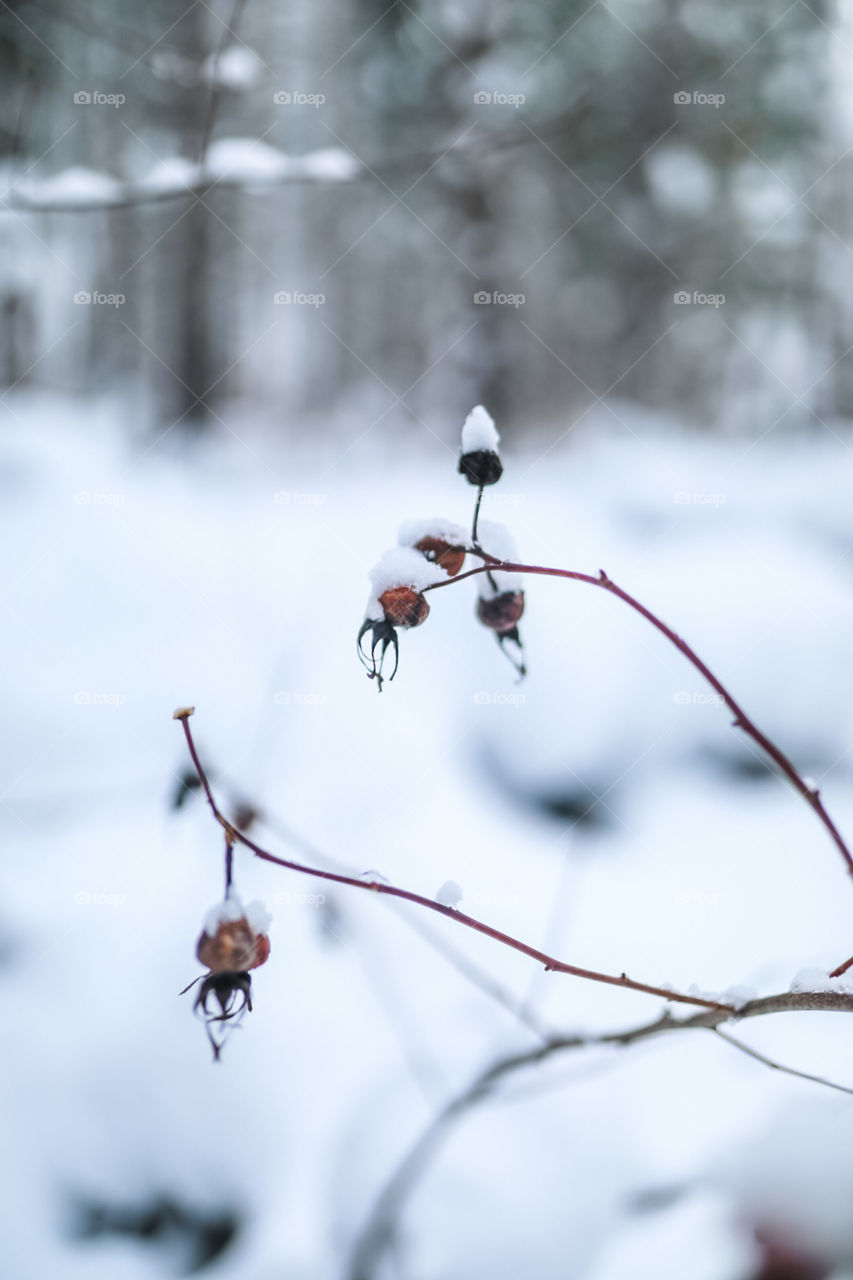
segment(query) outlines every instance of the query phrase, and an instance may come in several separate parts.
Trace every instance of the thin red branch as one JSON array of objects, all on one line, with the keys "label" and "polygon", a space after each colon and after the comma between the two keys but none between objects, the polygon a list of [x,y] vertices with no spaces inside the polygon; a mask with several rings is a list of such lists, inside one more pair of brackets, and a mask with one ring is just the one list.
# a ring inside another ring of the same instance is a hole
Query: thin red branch
[{"label": "thin red branch", "polygon": [[194,744],[188,712],[175,717],[181,720],[190,755],[214,817],[233,840],[242,844],[260,859],[296,872],[340,884],[389,896],[419,905],[464,926],[472,929],[543,964],[547,971],[559,972],[587,980],[653,995],[668,1001],[698,1006],[735,1016],[737,1010],[724,1002],[683,994],[631,979],[626,974],[612,975],[568,964],[497,929],[452,908],[413,892],[379,881],[367,881],[339,873],[312,867],[274,855],[257,844],[226,819],[219,809]]},{"label": "thin red branch", "polygon": [[[597,576],[576,571],[503,561],[476,551],[487,563],[426,588],[430,591],[446,587],[465,578],[488,572],[503,572],[560,577],[582,582],[602,589],[617,597],[643,617],[662,634],[681,652],[717,693],[734,716],[734,726],[748,735],[777,766],[793,787],[811,807],[840,852],[849,873],[853,876],[853,855],[824,806],[818,788],[810,787],[791,761],[758,727],[690,645],[649,609],[611,580],[602,569]],[[832,975],[837,976],[853,964],[852,958]]]}]

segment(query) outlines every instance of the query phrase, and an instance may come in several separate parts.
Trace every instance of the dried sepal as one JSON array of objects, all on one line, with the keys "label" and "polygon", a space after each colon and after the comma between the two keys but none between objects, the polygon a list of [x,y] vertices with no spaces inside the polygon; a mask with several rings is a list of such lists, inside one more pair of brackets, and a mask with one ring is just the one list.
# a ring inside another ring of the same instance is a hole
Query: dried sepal
[{"label": "dried sepal", "polygon": [[[229,1033],[246,1012],[252,1012],[251,989],[251,978],[248,972],[224,972],[209,973],[203,978],[194,1006],[194,1012],[202,1018],[213,1052],[214,1061],[219,1061],[222,1049]],[[209,1007],[210,998],[215,998],[219,1012]],[[215,1033],[218,1029],[220,1033],[217,1040]]]},{"label": "dried sepal", "polygon": [[[370,679],[376,679],[378,688],[381,693],[384,678],[383,666],[388,648],[392,649],[394,656],[394,667],[387,679],[392,680],[396,674],[399,662],[399,643],[394,626],[384,618],[378,619],[366,618],[358,632],[357,647],[359,658],[366,670]],[[371,637],[368,650],[362,642],[369,632]]]}]

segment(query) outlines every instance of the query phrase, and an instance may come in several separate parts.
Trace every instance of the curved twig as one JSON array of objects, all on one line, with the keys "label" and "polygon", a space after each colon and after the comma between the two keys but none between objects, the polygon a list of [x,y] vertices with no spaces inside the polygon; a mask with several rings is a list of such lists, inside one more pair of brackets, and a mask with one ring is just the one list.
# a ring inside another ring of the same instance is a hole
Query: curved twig
[{"label": "curved twig", "polygon": [[[465,578],[485,573],[503,572],[517,574],[530,574],[559,577],[581,582],[600,588],[617,597],[643,617],[662,634],[681,652],[718,694],[734,716],[733,725],[747,734],[776,765],[797,792],[811,807],[840,852],[849,873],[853,876],[853,854],[824,806],[818,788],[810,786],[791,761],[758,727],[719,679],[686,641],[649,609],[610,579],[603,569],[596,575],[550,567],[501,560],[474,548],[472,552],[484,560],[485,564],[424,588],[424,592],[445,588]],[[835,977],[853,964],[853,957],[833,973]]]},{"label": "curved twig", "polygon": [[417,893],[394,886],[383,881],[359,879],[345,874],[307,866],[275,855],[264,849],[235,827],[219,810],[206,775],[196,750],[189,724],[192,708],[181,708],[173,717],[181,721],[192,761],[214,817],[230,837],[252,851],[260,859],[303,874],[414,903],[484,935],[543,964],[547,971],[559,972],[587,980],[653,995],[666,1001],[697,1006],[731,1016],[735,1013],[734,1007],[722,1001],[685,994],[631,979],[623,972],[617,976],[568,964],[516,938],[463,913]]},{"label": "curved twig", "polygon": [[[622,1031],[562,1037],[534,1049],[502,1057],[477,1076],[467,1088],[443,1108],[430,1122],[386,1182],[355,1245],[346,1280],[372,1280],[377,1264],[395,1238],[399,1218],[410,1196],[446,1137],[467,1113],[489,1098],[504,1079],[528,1067],[537,1066],[559,1053],[576,1049],[609,1045],[626,1047],[636,1042],[672,1032],[693,1029],[709,1029],[754,1059],[771,1068],[852,1095],[853,1089],[775,1062],[718,1029],[727,1015],[714,1011],[704,1011],[682,1020],[674,1019],[668,1012],[652,1022]],[[756,999],[744,1004],[734,1016],[743,1019],[784,1012],[815,1011],[841,1011],[853,1013],[853,993],[831,992],[791,992]]]}]

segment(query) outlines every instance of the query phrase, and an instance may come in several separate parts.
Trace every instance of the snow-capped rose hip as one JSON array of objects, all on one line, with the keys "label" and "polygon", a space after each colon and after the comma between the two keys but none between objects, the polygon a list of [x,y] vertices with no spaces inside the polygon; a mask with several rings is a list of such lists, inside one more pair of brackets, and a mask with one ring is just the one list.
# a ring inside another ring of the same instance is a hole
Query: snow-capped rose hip
[{"label": "snow-capped rose hip", "polygon": [[468,547],[468,533],[462,526],[443,518],[432,518],[407,521],[400,528],[398,541],[401,547],[410,547],[421,553],[427,561],[440,567],[448,577],[455,577],[462,569]]},{"label": "snow-capped rose hip", "polygon": [[495,484],[502,477],[503,467],[498,451],[499,437],[493,420],[483,405],[478,405],[467,416],[462,431],[461,453],[458,469],[471,484],[481,488]]},{"label": "snow-capped rose hip", "polygon": [[[382,666],[388,649],[393,649],[395,661],[389,680],[396,674],[399,654],[397,628],[409,629],[421,625],[429,614],[429,606],[423,593],[429,587],[446,580],[446,574],[438,565],[428,560],[411,546],[400,546],[386,552],[370,573],[372,591],[367,604],[366,616],[358,633],[357,644],[359,656],[371,679],[376,679],[380,692],[383,681]],[[369,648],[363,641],[370,635]]]},{"label": "snow-capped rose hip", "polygon": [[412,628],[421,625],[429,614],[429,604],[422,594],[407,586],[399,586],[386,589],[379,597],[379,603],[382,608],[385,618],[393,627]]},{"label": "snow-capped rose hip", "polygon": [[464,545],[452,545],[440,538],[429,536],[425,536],[414,544],[416,549],[422,552],[427,559],[441,567],[449,577],[455,577],[462,569],[465,561],[466,549]]},{"label": "snow-capped rose hip", "polygon": [[249,971],[265,963],[270,953],[270,941],[266,934],[257,934],[245,918],[221,922],[213,935],[204,930],[197,943],[196,955],[201,964],[214,973]]},{"label": "snow-capped rose hip", "polygon": [[[226,899],[208,912],[196,949],[197,958],[209,970],[202,978],[194,1009],[203,1017],[215,1060],[219,1059],[224,1040],[225,1027],[218,1041],[212,1031],[217,1024],[231,1023],[244,1013],[252,1011],[250,971],[264,964],[270,955],[270,941],[266,931],[271,918],[261,903],[253,902],[244,908],[233,888],[229,888]],[[208,1006],[212,997],[216,1002],[212,1009]]]},{"label": "snow-capped rose hip", "polygon": [[477,607],[477,617],[482,624],[500,634],[508,634],[514,631],[518,622],[524,613],[525,599],[523,591],[506,591],[490,597],[479,597]]}]

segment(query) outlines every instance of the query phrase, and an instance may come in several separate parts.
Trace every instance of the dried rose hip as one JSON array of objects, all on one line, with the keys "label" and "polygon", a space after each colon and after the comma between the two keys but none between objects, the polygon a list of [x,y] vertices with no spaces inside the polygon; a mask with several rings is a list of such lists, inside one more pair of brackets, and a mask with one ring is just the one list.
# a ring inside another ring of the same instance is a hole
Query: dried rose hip
[{"label": "dried rose hip", "polygon": [[439,537],[428,535],[415,542],[415,549],[421,551],[428,560],[435,563],[446,572],[449,577],[455,577],[461,570],[464,564],[466,552],[466,547],[459,545],[454,545]]},{"label": "dried rose hip", "polygon": [[379,602],[383,610],[385,618],[391,625],[407,628],[416,627],[424,622],[430,611],[428,602],[422,594],[407,586],[397,586],[386,589],[379,597]]},{"label": "dried rose hip", "polygon": [[477,608],[477,615],[480,622],[501,635],[512,633],[524,612],[525,600],[523,591],[508,591],[489,598],[479,597]]}]

